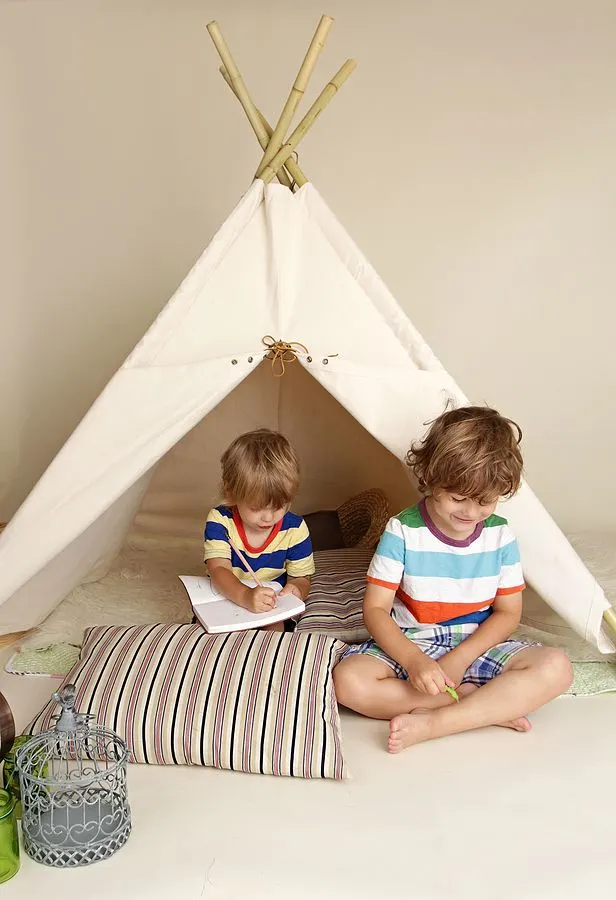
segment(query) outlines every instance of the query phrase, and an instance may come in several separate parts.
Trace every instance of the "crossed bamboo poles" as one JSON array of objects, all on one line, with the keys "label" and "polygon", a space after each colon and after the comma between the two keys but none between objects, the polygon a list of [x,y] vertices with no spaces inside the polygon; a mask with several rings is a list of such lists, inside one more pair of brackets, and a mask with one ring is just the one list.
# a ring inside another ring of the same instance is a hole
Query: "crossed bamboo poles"
[{"label": "crossed bamboo poles", "polygon": [[355,60],[348,59],[323,89],[308,111],[290,135],[285,138],[298,105],[304,94],[319,55],[322,50],[333,21],[331,17],[323,15],[320,20],[275,127],[271,126],[253,102],[217,22],[208,23],[207,29],[223,63],[220,72],[242,106],[264,153],[254,176],[268,183],[276,176],[280,183],[293,190],[306,183],[308,179],[296,160],[296,148],[315,121],[350,75],[356,66]]}]

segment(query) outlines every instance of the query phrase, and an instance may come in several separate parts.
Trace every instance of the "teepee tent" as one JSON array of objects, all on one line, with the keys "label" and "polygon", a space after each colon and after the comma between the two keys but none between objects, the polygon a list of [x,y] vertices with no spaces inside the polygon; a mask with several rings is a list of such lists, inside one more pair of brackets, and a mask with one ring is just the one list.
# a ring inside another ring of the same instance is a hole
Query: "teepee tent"
[{"label": "teepee tent", "polygon": [[[117,554],[138,513],[152,516],[157,463],[168,467],[177,446],[234,397],[240,397],[245,382],[256,384],[248,409],[267,384],[276,386],[271,405],[279,424],[281,407],[305,418],[308,405],[288,400],[288,384],[298,383],[305,399],[317,384],[337,401],[334,405],[357,422],[388,458],[403,459],[410,442],[423,434],[426,422],[440,413],[449,400],[461,405],[467,400],[292,157],[297,144],[355,66],[348,60],[285,142],[285,136],[332,21],[323,16],[276,127],[271,128],[254,105],[215,22],[207,26],[223,61],[222,73],[243,106],[265,152],[255,180],[159,316],[101,394],[0,537],[0,635],[34,628],[79,583],[101,577]],[[548,604],[581,635],[607,653],[615,648],[606,628],[613,614],[601,589],[527,484],[503,509],[519,539],[527,579]],[[333,438],[315,422],[308,440],[322,444]],[[352,469],[357,451],[354,438],[343,448]],[[182,489],[176,491],[167,505],[181,505]]]}]

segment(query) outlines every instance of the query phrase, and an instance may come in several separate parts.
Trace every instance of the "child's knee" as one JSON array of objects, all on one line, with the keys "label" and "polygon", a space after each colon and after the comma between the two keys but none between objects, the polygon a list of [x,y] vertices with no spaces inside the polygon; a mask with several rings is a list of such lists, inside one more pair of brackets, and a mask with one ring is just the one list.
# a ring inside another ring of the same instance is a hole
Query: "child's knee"
[{"label": "child's knee", "polygon": [[337,700],[344,705],[352,705],[365,694],[366,686],[366,682],[365,673],[361,673],[361,666],[357,665],[357,658],[350,657],[341,661],[333,670],[333,681]]},{"label": "child's knee", "polygon": [[349,668],[349,659],[344,659],[334,667],[332,675],[336,696],[339,702],[344,702],[343,698],[346,696],[347,688],[353,680],[353,674],[352,667]]},{"label": "child's knee", "polygon": [[573,679],[573,670],[571,662],[565,653],[558,649],[554,648],[543,648],[540,670],[541,677],[550,683],[558,693],[564,692],[571,686]]}]

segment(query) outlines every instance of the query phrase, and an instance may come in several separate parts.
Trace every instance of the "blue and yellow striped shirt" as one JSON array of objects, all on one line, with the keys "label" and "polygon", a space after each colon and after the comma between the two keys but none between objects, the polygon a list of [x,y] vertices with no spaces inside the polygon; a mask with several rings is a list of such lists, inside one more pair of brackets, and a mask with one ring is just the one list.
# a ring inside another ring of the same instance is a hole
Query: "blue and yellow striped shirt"
[{"label": "blue and yellow striped shirt", "polygon": [[251,580],[250,574],[232,547],[230,541],[238,547],[246,557],[259,579],[265,582],[277,582],[284,587],[288,577],[310,577],[315,571],[311,542],[307,525],[301,517],[289,512],[275,525],[262,547],[252,547],[247,540],[243,524],[236,510],[226,506],[218,506],[210,511],[207,517],[204,534],[204,560],[217,559],[230,559],[233,574],[240,580],[246,582]]}]

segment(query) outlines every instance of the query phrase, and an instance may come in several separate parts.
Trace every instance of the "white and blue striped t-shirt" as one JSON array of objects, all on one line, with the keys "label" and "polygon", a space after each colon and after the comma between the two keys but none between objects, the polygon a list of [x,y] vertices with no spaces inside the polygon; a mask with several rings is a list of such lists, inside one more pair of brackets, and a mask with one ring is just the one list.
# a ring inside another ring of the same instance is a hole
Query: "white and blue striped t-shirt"
[{"label": "white and blue striped t-shirt", "polygon": [[480,623],[490,615],[492,605],[497,596],[519,593],[525,587],[517,542],[504,518],[492,515],[478,525],[473,533],[465,540],[454,540],[443,534],[431,520],[423,499],[419,504],[390,519],[381,538],[368,572],[368,581],[396,591],[392,614],[395,621],[403,628],[419,628],[442,624]]}]

